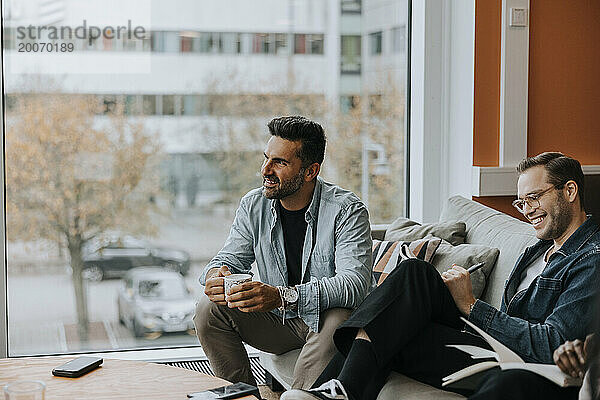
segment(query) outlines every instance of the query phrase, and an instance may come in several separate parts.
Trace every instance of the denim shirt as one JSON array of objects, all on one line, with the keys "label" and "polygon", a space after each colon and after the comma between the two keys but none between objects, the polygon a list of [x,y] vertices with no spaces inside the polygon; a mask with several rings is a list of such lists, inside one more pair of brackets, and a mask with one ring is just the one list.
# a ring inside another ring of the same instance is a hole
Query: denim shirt
[{"label": "denim shirt", "polygon": [[[300,317],[312,331],[318,332],[320,311],[336,307],[356,308],[366,296],[372,287],[372,242],[367,209],[356,195],[337,186],[326,182],[318,176],[311,202],[305,214],[307,225],[302,258],[302,284],[296,285],[299,295],[297,311],[286,311],[286,318]],[[250,273],[251,264],[256,261],[261,282],[276,286],[287,286],[288,277],[282,225],[277,210],[278,201],[265,198],[260,187],[249,192],[242,198],[228,237],[223,247],[204,269],[200,279],[200,284],[205,284],[207,271],[226,264],[233,273]],[[281,316],[278,309],[271,311]]]},{"label": "denim shirt", "polygon": [[600,264],[600,226],[590,217],[569,237],[562,247],[550,256],[544,270],[531,284],[527,289],[516,292],[522,272],[535,260],[546,252],[552,244],[552,240],[543,240],[524,250],[505,285],[500,311],[481,300],[477,300],[469,316],[470,320],[522,357],[526,362],[553,363],[553,353],[556,348],[567,340],[582,339],[588,334],[594,315],[595,296],[597,289],[597,275]]}]

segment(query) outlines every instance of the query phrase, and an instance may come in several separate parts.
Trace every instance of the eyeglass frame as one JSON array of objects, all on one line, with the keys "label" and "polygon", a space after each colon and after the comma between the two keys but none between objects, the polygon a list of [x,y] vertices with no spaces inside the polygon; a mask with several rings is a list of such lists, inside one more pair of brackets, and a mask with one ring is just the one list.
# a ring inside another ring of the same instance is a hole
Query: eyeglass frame
[{"label": "eyeglass frame", "polygon": [[[516,208],[520,213],[525,214],[525,210],[524,205],[527,204],[530,208],[535,209],[539,208],[541,205],[540,201],[541,197],[542,197],[553,189],[560,190],[565,185],[561,185],[557,186],[552,186],[538,193],[527,195],[522,199],[517,199],[512,202],[512,206]],[[537,205],[534,205],[535,203],[536,201]],[[518,206],[521,205],[521,207]]]}]

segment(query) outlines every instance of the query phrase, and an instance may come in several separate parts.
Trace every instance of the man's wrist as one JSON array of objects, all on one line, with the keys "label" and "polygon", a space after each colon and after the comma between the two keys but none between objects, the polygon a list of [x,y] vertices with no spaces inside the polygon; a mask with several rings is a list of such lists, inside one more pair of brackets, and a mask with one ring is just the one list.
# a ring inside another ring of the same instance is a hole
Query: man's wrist
[{"label": "man's wrist", "polygon": [[472,301],[470,301],[465,309],[465,313],[466,317],[469,317],[475,305],[477,300],[473,298]]}]

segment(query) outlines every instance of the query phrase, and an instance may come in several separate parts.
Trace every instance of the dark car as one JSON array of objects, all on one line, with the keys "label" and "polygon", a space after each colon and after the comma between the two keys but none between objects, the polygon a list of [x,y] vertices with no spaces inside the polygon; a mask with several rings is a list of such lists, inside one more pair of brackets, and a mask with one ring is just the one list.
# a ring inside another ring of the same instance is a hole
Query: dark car
[{"label": "dark car", "polygon": [[186,331],[190,334],[194,333],[193,317],[195,309],[195,300],[180,274],[172,271],[166,271],[159,267],[140,267],[128,271],[123,280],[123,284],[119,291],[117,302],[119,321],[134,332],[137,338],[151,333],[178,332]]},{"label": "dark car", "polygon": [[180,250],[157,247],[145,241],[129,235],[109,234],[93,240],[84,246],[83,253],[83,261],[84,265],[83,274],[84,278],[93,281],[98,281],[110,277],[121,277],[130,269],[141,266],[161,266],[170,270],[176,271],[183,275],[188,273],[190,266],[190,258],[188,253]]}]

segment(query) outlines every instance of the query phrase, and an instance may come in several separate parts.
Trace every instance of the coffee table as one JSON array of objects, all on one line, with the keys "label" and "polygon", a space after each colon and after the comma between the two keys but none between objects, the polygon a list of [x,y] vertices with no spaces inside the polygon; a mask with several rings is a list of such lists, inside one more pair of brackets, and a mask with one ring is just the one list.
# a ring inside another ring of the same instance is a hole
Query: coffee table
[{"label": "coffee table", "polygon": [[[16,358],[0,359],[0,386],[18,380],[40,380],[46,384],[46,400],[117,399],[163,400],[180,399],[187,400],[186,393],[208,390],[229,384],[225,380],[197,372],[181,368],[140,361],[105,359],[101,367],[79,378],[65,378],[53,376],[51,372],[53,368],[62,364],[77,356],[63,357]],[[256,399],[250,396],[243,399]]]}]

